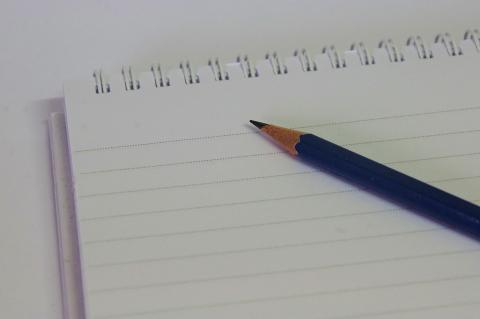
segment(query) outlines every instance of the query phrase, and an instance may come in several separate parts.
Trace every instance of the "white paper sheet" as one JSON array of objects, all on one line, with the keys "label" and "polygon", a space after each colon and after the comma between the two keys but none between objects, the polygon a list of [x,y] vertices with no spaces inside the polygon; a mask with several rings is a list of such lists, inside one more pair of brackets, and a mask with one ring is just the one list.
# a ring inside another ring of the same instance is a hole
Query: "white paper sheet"
[{"label": "white paper sheet", "polygon": [[94,95],[91,87],[73,84],[66,89],[67,118],[78,214],[84,284],[88,318],[371,318],[474,318],[480,308],[480,247],[479,243],[291,158],[261,136],[247,122],[252,119],[298,128],[318,135],[477,203],[480,199],[480,106],[477,93],[480,56],[476,55],[294,74],[126,92],[117,90],[107,95]]}]

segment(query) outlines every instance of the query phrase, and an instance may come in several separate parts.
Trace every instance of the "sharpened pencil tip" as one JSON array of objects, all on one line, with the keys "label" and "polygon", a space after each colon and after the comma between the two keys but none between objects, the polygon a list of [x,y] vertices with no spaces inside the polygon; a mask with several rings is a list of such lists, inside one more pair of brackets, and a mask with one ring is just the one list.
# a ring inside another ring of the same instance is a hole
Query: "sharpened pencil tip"
[{"label": "sharpened pencil tip", "polygon": [[252,120],[250,120],[250,124],[251,123],[257,127],[258,129],[262,129],[264,126],[268,125],[268,124]]}]

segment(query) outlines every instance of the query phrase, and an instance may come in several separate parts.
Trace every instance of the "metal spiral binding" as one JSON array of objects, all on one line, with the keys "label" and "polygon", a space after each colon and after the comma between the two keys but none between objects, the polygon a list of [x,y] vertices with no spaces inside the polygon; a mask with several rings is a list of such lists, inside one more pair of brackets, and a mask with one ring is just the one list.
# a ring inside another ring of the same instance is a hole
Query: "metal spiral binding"
[{"label": "metal spiral binding", "polygon": [[475,46],[475,49],[476,47],[477,51],[480,51],[480,33],[478,29],[473,29],[475,30],[468,30],[465,32],[464,39],[472,41]]},{"label": "metal spiral binding", "polygon": [[286,66],[281,63],[277,53],[275,52],[271,53],[273,54],[268,53],[265,55],[265,59],[269,61],[274,73],[278,75],[284,74],[288,73],[287,72]]},{"label": "metal spiral binding", "polygon": [[434,43],[439,43],[443,44],[449,56],[453,56],[462,55],[463,53],[460,47],[458,46],[449,33],[443,33],[445,34],[440,34],[435,37]]},{"label": "metal spiral binding", "polygon": [[258,70],[253,66],[252,65],[247,54],[243,56],[238,56],[236,60],[237,63],[239,63],[242,70],[245,76],[248,78],[258,77],[259,75]]},{"label": "metal spiral binding", "polygon": [[302,67],[303,72],[317,71],[317,67],[315,63],[311,58],[311,56],[306,49],[303,49],[299,50],[295,50],[294,52],[294,56],[298,58]]},{"label": "metal spiral binding", "polygon": [[322,53],[327,55],[330,61],[332,68],[337,69],[346,67],[346,65],[345,61],[340,55],[336,49],[335,46],[331,45],[332,46],[327,46],[322,49]]},{"label": "metal spiral binding", "polygon": [[229,78],[228,73],[224,71],[222,63],[221,64],[218,58],[214,58],[216,59],[210,59],[208,62],[208,64],[212,70],[214,77],[215,81],[221,81],[228,80]]},{"label": "metal spiral binding", "polygon": [[132,68],[130,67],[123,67],[122,70],[122,75],[124,82],[126,92],[127,91],[137,90],[140,89],[140,84],[139,80],[135,79],[133,75]]},{"label": "metal spiral binding", "polygon": [[[231,81],[230,70],[235,77],[254,78],[264,76],[265,72],[271,72],[275,75],[287,75],[290,71],[301,72],[323,72],[325,68],[340,69],[348,67],[344,54],[339,53],[335,46],[331,45],[323,48],[320,54],[312,57],[306,49],[295,50],[292,56],[284,60],[275,52],[267,53],[259,63],[252,63],[247,55],[240,55],[233,63],[223,64],[218,58],[210,59],[207,64],[196,69],[192,68],[189,61],[181,62],[178,69],[170,70],[167,74],[158,63],[150,67],[150,74],[147,78],[141,77],[142,81],[147,81],[150,76],[153,80],[153,88],[159,88],[168,87],[172,85],[177,85],[183,78],[185,85],[199,84],[203,81]],[[361,65],[366,66],[376,64],[377,53],[383,55],[382,61],[393,63],[405,62],[406,58],[411,59],[417,57],[421,60],[427,60],[435,58],[433,53],[453,57],[463,55],[467,44],[469,52],[480,52],[480,32],[476,29],[465,31],[462,46],[457,45],[450,33],[437,34],[432,44],[432,48],[428,47],[420,36],[409,37],[403,50],[406,55],[395,45],[391,39],[382,40],[372,55],[362,41],[351,44],[348,52],[349,64],[353,62],[351,58],[357,56]],[[125,91],[136,91],[141,89],[141,84],[131,67],[125,67],[120,70]],[[107,94],[111,92],[111,85],[101,70],[93,72],[94,82],[94,89],[96,94]],[[116,81],[114,85],[119,86],[120,82]],[[383,49],[386,54],[382,53],[379,49]],[[258,67],[262,70],[260,75]]]},{"label": "metal spiral binding", "polygon": [[107,82],[105,82],[103,74],[101,70],[97,70],[93,72],[93,75],[95,83],[95,90],[96,94],[99,94],[110,93],[110,84]]},{"label": "metal spiral binding", "polygon": [[199,83],[200,81],[198,75],[194,74],[193,73],[189,61],[185,61],[187,62],[181,62],[179,66],[183,73],[185,81],[185,84],[190,84]]},{"label": "metal spiral binding", "polygon": [[351,50],[357,52],[361,65],[370,65],[375,64],[375,61],[373,56],[371,55],[366,47],[363,42],[357,42],[359,43],[354,43],[350,46]]},{"label": "metal spiral binding", "polygon": [[414,37],[410,37],[407,41],[407,46],[413,46],[416,50],[419,58],[422,59],[429,59],[433,58],[433,54],[431,50],[425,45],[423,40],[422,37],[418,36],[412,36]]},{"label": "metal spiral binding", "polygon": [[160,65],[159,64],[155,64],[151,66],[150,71],[151,71],[153,76],[154,82],[155,87],[161,87],[170,86],[170,84],[167,78],[165,77],[164,76]]},{"label": "metal spiral binding", "polygon": [[380,48],[386,50],[388,57],[389,61],[393,63],[399,62],[403,62],[404,60],[404,56],[393,42],[392,39],[387,39],[381,41],[378,46]]}]

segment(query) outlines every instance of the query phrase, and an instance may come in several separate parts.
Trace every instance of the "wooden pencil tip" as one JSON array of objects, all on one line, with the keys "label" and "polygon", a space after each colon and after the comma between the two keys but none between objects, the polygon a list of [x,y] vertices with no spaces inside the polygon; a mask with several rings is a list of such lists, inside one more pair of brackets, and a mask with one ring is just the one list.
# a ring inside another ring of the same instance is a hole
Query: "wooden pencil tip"
[{"label": "wooden pencil tip", "polygon": [[264,126],[268,125],[268,124],[252,120],[250,120],[250,124],[251,123],[257,127],[258,129],[262,129]]}]

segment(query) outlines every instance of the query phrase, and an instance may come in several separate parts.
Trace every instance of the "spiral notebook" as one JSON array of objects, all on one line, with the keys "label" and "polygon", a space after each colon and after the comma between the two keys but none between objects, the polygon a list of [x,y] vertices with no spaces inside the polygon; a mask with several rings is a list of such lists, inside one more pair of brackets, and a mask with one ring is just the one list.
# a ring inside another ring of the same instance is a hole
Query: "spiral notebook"
[{"label": "spiral notebook", "polygon": [[431,43],[416,36],[400,47],[387,40],[372,50],[358,43],[347,53],[328,46],[321,52],[296,51],[290,58],[268,53],[264,60],[253,62],[243,55],[234,62],[223,64],[217,59],[197,68],[183,62],[178,69],[164,70],[156,64],[143,73],[127,68],[116,74],[94,73],[93,79],[66,83],[66,116],[80,255],[83,300],[87,319],[220,318],[477,318],[480,308],[480,243],[468,238],[291,158],[266,140],[247,124],[250,118],[311,132],[476,203],[480,203],[480,104],[478,94],[480,47],[478,32],[467,32],[464,39],[456,42],[449,34],[440,35]]}]

